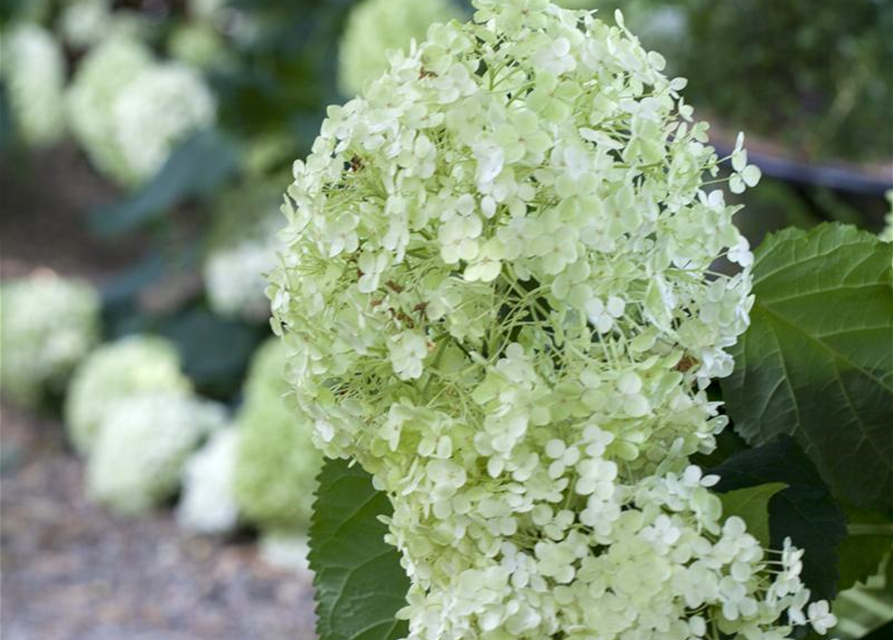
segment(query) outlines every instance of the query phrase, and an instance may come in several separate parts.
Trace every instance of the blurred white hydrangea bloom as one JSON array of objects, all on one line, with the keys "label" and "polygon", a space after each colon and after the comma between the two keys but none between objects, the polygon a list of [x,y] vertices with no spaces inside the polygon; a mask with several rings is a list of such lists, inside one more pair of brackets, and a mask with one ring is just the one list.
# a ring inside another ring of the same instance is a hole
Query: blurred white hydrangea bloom
[{"label": "blurred white hydrangea bloom", "polygon": [[69,0],[62,8],[58,23],[60,32],[67,42],[75,47],[84,48],[93,45],[107,37],[113,22],[110,0]]},{"label": "blurred white hydrangea bloom", "polygon": [[140,73],[123,87],[115,100],[113,111],[116,138],[125,161],[140,180],[148,178],[158,171],[176,145],[191,132],[213,123],[216,115],[216,100],[197,69],[178,63],[166,63],[152,66]]},{"label": "blurred white hydrangea bloom", "polygon": [[22,139],[27,145],[42,146],[56,142],[64,134],[63,95],[66,71],[63,51],[51,32],[35,24],[26,23],[15,26],[8,32],[2,34],[2,46],[0,50],[0,58],[10,106],[15,124]]},{"label": "blurred white hydrangea bloom", "polygon": [[90,51],[81,61],[67,94],[66,107],[71,130],[97,170],[121,184],[131,186],[139,182],[140,177],[127,162],[117,138],[114,115],[116,100],[125,86],[153,64],[151,52],[141,43],[135,39],[118,36],[109,38]]},{"label": "blurred white hydrangea bloom", "polygon": [[285,347],[277,340],[270,340],[257,351],[251,366],[244,393],[244,402],[236,418],[239,435],[235,482],[236,497],[242,516],[262,529],[293,533],[306,531],[309,525],[316,479],[322,465],[322,455],[313,445],[311,423],[297,418],[287,397],[288,387],[284,379],[286,359]]},{"label": "blurred white hydrangea bloom", "polygon": [[99,340],[100,330],[100,298],[95,288],[86,281],[61,278],[49,273],[41,273],[28,278],[4,282],[0,287],[0,388],[10,400],[25,406],[34,406],[40,403],[46,391],[61,392],[68,377],[79,361],[84,358]]},{"label": "blurred white hydrangea bloom", "polygon": [[238,242],[232,242],[211,251],[204,262],[203,269],[204,280],[210,306],[217,313],[224,316],[237,316],[250,320],[267,320],[270,315],[270,302],[264,293],[268,283],[267,276],[277,264],[277,253],[282,247],[278,240],[276,225],[266,221],[262,224],[266,228],[260,237],[248,237]]},{"label": "blurred white hydrangea bloom", "polygon": [[181,373],[179,357],[175,345],[163,338],[150,336],[131,336],[98,348],[77,368],[68,388],[65,403],[65,421],[71,439],[76,449],[83,454],[87,454],[92,450],[105,415],[115,403],[129,396],[151,392],[190,393],[191,384],[187,377]]},{"label": "blurred white hydrangea bloom", "polygon": [[127,187],[137,185],[149,178],[159,169],[175,146],[193,131],[213,123],[216,112],[216,100],[198,71],[182,63],[159,63],[154,61],[150,51],[136,39],[115,34],[90,51],[80,65],[67,97],[67,110],[72,130],[98,170]]},{"label": "blurred white hydrangea bloom", "polygon": [[[309,158],[297,162],[285,207],[287,251],[270,281],[275,330],[284,337],[298,420],[314,425],[315,440],[328,456],[353,458],[371,473],[395,506],[388,528],[412,582],[405,610],[410,640],[716,638],[721,634],[762,640],[790,637],[809,598],[793,549],[764,550],[739,518],[723,518],[720,501],[689,455],[711,451],[727,419],[705,392],[712,380],[730,374],[734,362],[725,351],[749,325],[752,254],[731,219],[739,207],[726,205],[720,164],[732,164],[731,190],[745,190],[760,178],[740,143],[729,158],[719,158],[680,92],[686,81],[664,76],[664,57],[644,50],[618,14],[612,27],[589,13],[563,10],[545,0],[475,0],[475,22],[431,26],[427,41],[391,58],[391,68],[357,99],[330,108]],[[736,275],[716,273],[711,265],[724,254],[740,267]],[[814,629],[834,624],[818,607]]]},{"label": "blurred white hydrangea bloom", "polygon": [[264,533],[260,539],[259,552],[261,559],[271,566],[298,574],[307,574],[311,572],[308,559],[309,547],[306,535],[273,531]]},{"label": "blurred white hydrangea bloom", "polygon": [[204,438],[223,428],[226,423],[226,412],[222,406],[180,394],[160,393],[130,396],[117,402],[105,413],[94,448],[88,460],[87,479],[88,494],[122,514],[138,514],[151,509],[172,496],[178,488],[184,463]]},{"label": "blurred white hydrangea bloom", "polygon": [[177,519],[180,525],[190,531],[202,534],[223,534],[234,529],[238,520],[238,508],[234,495],[234,476],[237,441],[237,431],[231,427],[215,434],[204,446],[187,461],[183,474],[183,486],[182,495],[177,510]]},{"label": "blurred white hydrangea bloom", "polygon": [[353,95],[359,92],[367,82],[373,80],[386,70],[388,65],[388,52],[392,50],[407,50],[411,41],[424,39],[428,27],[434,22],[446,22],[454,18],[461,18],[462,14],[453,0],[364,0],[353,8],[347,18],[345,29],[339,45],[338,80],[342,92],[346,95]]}]

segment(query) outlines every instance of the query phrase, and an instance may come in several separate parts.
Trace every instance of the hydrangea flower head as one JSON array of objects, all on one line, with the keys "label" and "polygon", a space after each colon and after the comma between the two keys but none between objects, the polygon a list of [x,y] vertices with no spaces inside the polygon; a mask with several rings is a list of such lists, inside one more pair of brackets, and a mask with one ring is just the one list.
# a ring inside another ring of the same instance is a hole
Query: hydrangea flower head
[{"label": "hydrangea flower head", "polygon": [[177,519],[179,524],[189,531],[202,534],[224,534],[235,528],[238,520],[238,508],[234,494],[234,476],[237,445],[237,431],[231,427],[215,433],[206,444],[188,460],[184,468],[182,496],[177,508]]},{"label": "hydrangea flower head", "polygon": [[66,97],[66,111],[71,131],[94,165],[100,172],[121,184],[131,186],[139,183],[139,176],[128,163],[117,138],[114,113],[116,101],[124,86],[153,64],[152,55],[148,48],[134,38],[116,35],[108,38],[94,48],[81,60]]},{"label": "hydrangea flower head", "polygon": [[68,2],[62,7],[58,22],[60,32],[68,43],[75,47],[82,48],[94,45],[108,35],[109,30],[113,28],[114,17],[112,13],[109,0],[79,0],[75,2]]},{"label": "hydrangea flower head", "polygon": [[190,455],[208,435],[225,428],[227,414],[222,406],[177,393],[148,393],[131,396],[116,403],[104,416],[96,443],[88,461],[87,478],[88,494],[122,514],[139,514],[147,511],[173,496],[179,486],[183,467]]},{"label": "hydrangea flower head", "polygon": [[192,385],[181,371],[179,358],[175,345],[160,337],[142,336],[131,336],[98,348],[76,370],[67,391],[65,406],[65,419],[69,434],[76,449],[83,454],[87,454],[92,450],[105,415],[115,403],[130,396],[152,392],[189,393]]},{"label": "hydrangea flower head", "polygon": [[268,321],[270,314],[270,303],[264,292],[267,276],[277,265],[277,254],[281,249],[277,234],[282,222],[275,207],[280,195],[278,189],[271,189],[265,183],[261,188],[252,187],[226,192],[215,208],[214,224],[203,266],[203,276],[209,304],[216,313],[229,317],[239,317],[251,321]]},{"label": "hydrangea flower head", "polygon": [[63,104],[63,90],[65,79],[65,61],[62,49],[51,33],[36,24],[23,23],[2,34],[2,75],[5,80],[12,112],[19,133],[26,144],[39,146],[54,143],[62,136],[64,129]]},{"label": "hydrangea flower head", "polygon": [[154,175],[166,160],[171,151],[190,133],[214,122],[216,115],[216,100],[197,70],[183,63],[166,63],[155,65],[137,76],[122,89],[114,104],[113,111],[115,134],[125,160],[138,179],[143,180]]},{"label": "hydrangea flower head", "polygon": [[27,278],[5,282],[0,287],[0,328],[2,335],[0,342],[0,386],[4,395],[13,401],[24,406],[35,406],[43,400],[47,391],[59,393],[78,362],[85,357],[98,341],[100,332],[100,301],[98,292],[86,281],[62,278],[50,273],[41,273]]},{"label": "hydrangea flower head", "polygon": [[353,95],[359,92],[366,83],[378,77],[388,67],[388,53],[392,50],[405,50],[413,39],[423,40],[429,26],[436,22],[445,22],[462,16],[454,0],[363,0],[349,13],[339,49],[338,79],[341,90],[345,95]]},{"label": "hydrangea flower head", "polygon": [[[622,24],[608,26],[587,12],[563,10],[543,0],[476,0],[474,22],[431,26],[426,42],[392,58],[390,69],[357,99],[330,109],[309,158],[297,162],[283,211],[289,222],[281,265],[270,278],[275,328],[289,349],[288,374],[302,420],[313,424],[316,441],[328,456],[358,459],[394,503],[389,540],[399,548],[412,583],[405,611],[412,640],[699,637],[740,633],[744,637],[787,637],[784,612],[803,592],[799,581],[783,594],[773,593],[769,557],[736,517],[723,521],[720,502],[688,455],[712,449],[725,421],[704,391],[711,380],[731,373],[730,347],[749,324],[751,253],[733,223],[718,177],[723,160],[731,160],[736,191],[757,181],[741,147],[727,159],[719,158],[680,93],[686,81],[663,76],[664,58],[643,48]],[[716,274],[710,266],[723,255],[741,267],[737,275]]]},{"label": "hydrangea flower head", "polygon": [[213,122],[216,115],[216,101],[201,76],[195,69],[181,63],[159,63],[153,60],[151,52],[136,39],[123,35],[111,36],[91,51],[80,65],[68,94],[68,111],[73,131],[97,168],[102,172],[125,186],[138,185],[153,175],[159,169],[175,146],[190,133]]},{"label": "hydrangea flower head", "polygon": [[305,532],[309,525],[316,479],[322,465],[322,456],[312,442],[310,423],[298,419],[293,411],[284,377],[286,350],[280,342],[271,339],[259,349],[251,366],[244,394],[244,403],[236,418],[238,434],[235,475],[235,492],[237,503],[245,519],[264,529],[292,534]]}]

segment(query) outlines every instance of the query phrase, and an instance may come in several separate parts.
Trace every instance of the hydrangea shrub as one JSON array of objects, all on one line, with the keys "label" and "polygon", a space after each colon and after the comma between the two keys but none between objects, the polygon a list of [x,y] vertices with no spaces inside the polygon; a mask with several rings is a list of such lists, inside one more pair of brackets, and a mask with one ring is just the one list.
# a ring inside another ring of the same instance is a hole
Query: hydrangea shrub
[{"label": "hydrangea shrub", "polygon": [[45,397],[47,392],[59,393],[78,362],[85,357],[98,341],[100,333],[100,301],[98,293],[91,284],[83,280],[62,278],[50,273],[39,273],[31,277],[4,282],[0,287],[0,329],[2,336],[0,351],[0,389],[6,397],[20,405],[31,407],[37,406]]},{"label": "hydrangea shrub", "polygon": [[453,0],[364,0],[353,8],[348,16],[339,48],[338,81],[343,94],[352,95],[360,91],[366,83],[378,77],[388,67],[388,52],[406,50],[412,40],[422,40],[429,26],[436,22],[445,22],[462,16],[458,6]]},{"label": "hydrangea shrub", "polygon": [[316,478],[322,463],[321,453],[314,447],[311,435],[312,424],[295,416],[285,379],[286,350],[278,340],[270,340],[257,351],[251,366],[244,393],[244,403],[236,418],[238,433],[235,476],[235,493],[238,506],[245,519],[263,529],[291,534],[305,532],[309,524]]},{"label": "hydrangea shrub", "polygon": [[65,403],[65,421],[71,441],[80,453],[87,454],[92,450],[105,415],[115,403],[130,396],[153,392],[188,393],[191,389],[191,383],[181,371],[179,357],[175,345],[163,338],[151,336],[131,336],[98,348],[77,368],[68,387]]},{"label": "hydrangea shrub", "polygon": [[188,460],[184,468],[182,482],[183,486],[182,495],[177,508],[177,522],[189,531],[202,534],[224,534],[234,529],[238,521],[238,509],[234,492],[234,474],[238,440],[236,429],[228,428],[215,433],[206,444]]},{"label": "hydrangea shrub", "polygon": [[[394,503],[388,540],[398,548],[412,583],[404,610],[411,640],[541,638],[713,638],[723,634],[749,638],[785,638],[808,622],[821,634],[835,622],[825,602],[811,603],[800,578],[802,552],[791,546],[765,550],[738,517],[723,518],[721,500],[708,489],[716,480],[688,462],[690,454],[710,452],[727,421],[705,391],[711,381],[732,372],[728,348],[749,325],[751,252],[734,225],[722,184],[737,194],[760,179],[740,141],[729,158],[719,158],[680,93],[686,81],[663,76],[664,58],[644,50],[622,23],[610,27],[588,13],[562,10],[544,0],[477,0],[474,22],[431,26],[426,43],[393,58],[387,72],[344,106],[331,107],[309,158],[297,162],[285,206],[287,250],[270,280],[275,326],[288,350],[288,374],[297,402],[297,419],[314,425],[314,439],[328,456],[355,459]],[[720,256],[738,265],[734,276],[712,268]]]},{"label": "hydrangea shrub", "polygon": [[226,427],[226,412],[222,406],[181,394],[149,393],[131,396],[116,403],[104,416],[95,446],[88,460],[87,475],[87,489],[91,496],[119,513],[130,515],[144,513],[173,496],[179,486],[183,467],[190,455],[207,436]]}]

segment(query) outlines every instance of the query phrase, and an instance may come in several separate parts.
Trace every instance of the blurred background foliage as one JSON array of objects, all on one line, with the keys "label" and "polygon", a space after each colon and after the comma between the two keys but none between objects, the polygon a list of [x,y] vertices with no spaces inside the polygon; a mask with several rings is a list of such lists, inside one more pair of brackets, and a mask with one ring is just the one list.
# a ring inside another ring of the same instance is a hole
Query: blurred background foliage
[{"label": "blurred background foliage", "polygon": [[[27,202],[33,193],[55,190],[60,169],[43,176],[49,158],[59,157],[99,174],[107,195],[77,211],[77,223],[92,246],[120,247],[126,256],[95,279],[101,295],[102,338],[112,340],[132,334],[156,334],[176,344],[183,369],[199,394],[236,406],[241,402],[245,376],[257,348],[270,336],[262,276],[276,261],[278,206],[290,181],[290,163],[309,152],[329,104],[340,104],[372,78],[386,59],[384,48],[406,46],[411,38],[422,38],[429,21],[471,15],[471,5],[461,0],[0,0],[0,165],[8,192],[3,194],[4,255],[15,257],[36,231]],[[879,231],[891,206],[884,196],[893,184],[893,2],[883,0],[563,0],[565,7],[598,9],[603,20],[614,21],[614,8],[623,9],[629,29],[667,58],[669,73],[689,78],[685,96],[712,125],[713,141],[721,152],[732,148],[738,130],[747,132],[751,161],[761,167],[765,180],[738,200],[746,206],[738,221],[754,246],[768,233],[790,224],[805,228],[833,219]],[[51,390],[32,407],[52,413],[60,409],[57,373]],[[41,221],[39,243],[54,243],[52,216]],[[63,187],[50,198],[69,199]]]}]

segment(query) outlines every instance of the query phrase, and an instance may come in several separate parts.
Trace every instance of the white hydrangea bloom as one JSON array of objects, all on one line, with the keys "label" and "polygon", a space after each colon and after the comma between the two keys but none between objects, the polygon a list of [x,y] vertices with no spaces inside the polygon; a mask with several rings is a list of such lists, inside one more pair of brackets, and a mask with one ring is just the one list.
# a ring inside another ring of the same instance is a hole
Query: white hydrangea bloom
[{"label": "white hydrangea bloom", "polygon": [[98,341],[100,332],[100,301],[98,293],[87,281],[63,279],[50,273],[41,273],[28,278],[5,282],[0,287],[0,332],[0,389],[10,400],[25,406],[34,406],[40,403],[46,391],[61,392],[69,375],[80,360],[85,357]]},{"label": "white hydrangea bloom", "polygon": [[216,433],[201,450],[194,454],[186,464],[183,475],[183,493],[177,509],[177,521],[187,530],[203,534],[221,534],[231,531],[236,526],[238,518],[238,509],[234,496],[234,475],[237,445],[237,433],[235,429],[230,428]]},{"label": "white hydrangea bloom", "polygon": [[88,461],[87,478],[88,494],[123,514],[136,514],[147,511],[173,495],[179,485],[183,465],[191,453],[205,437],[224,427],[227,414],[222,406],[180,394],[161,393],[130,396],[117,402],[104,416],[95,446]]},{"label": "white hydrangea bloom", "polygon": [[65,419],[68,432],[75,447],[81,454],[87,454],[92,450],[105,415],[116,402],[129,396],[151,392],[189,393],[192,383],[181,373],[179,357],[175,346],[166,339],[150,336],[131,336],[101,347],[92,353],[77,369],[68,388],[65,403]]},{"label": "white hydrangea bloom", "polygon": [[[751,258],[718,185],[721,161],[732,160],[736,190],[756,182],[742,149],[720,160],[679,93],[686,82],[663,76],[664,58],[643,49],[617,15],[617,26],[537,0],[476,0],[475,23],[431,26],[427,42],[393,58],[390,69],[359,98],[332,108],[308,159],[297,162],[285,207],[287,250],[271,279],[274,325],[290,351],[288,376],[294,388],[300,420],[314,423],[316,442],[328,455],[356,458],[395,505],[388,539],[399,548],[412,583],[406,608],[411,640],[714,638],[720,633],[749,639],[790,637],[785,611],[808,598],[796,566],[783,566],[789,579],[777,586],[774,553],[763,550],[737,517],[723,521],[720,502],[687,456],[711,449],[726,420],[704,392],[710,381],[731,371],[732,361],[725,351],[749,325]],[[711,271],[713,261],[729,252],[742,269],[734,277]]]},{"label": "white hydrangea bloom", "polygon": [[38,146],[48,145],[58,140],[64,133],[63,92],[66,72],[64,55],[59,44],[50,32],[36,24],[19,24],[3,35],[0,51],[2,59],[2,74],[5,79],[11,111],[19,133],[26,144]]},{"label": "white hydrangea bloom", "polygon": [[308,558],[309,547],[306,535],[302,535],[286,532],[273,531],[264,533],[260,540],[259,551],[261,559],[271,566],[301,575],[311,574]]},{"label": "white hydrangea bloom", "polygon": [[117,137],[114,117],[116,100],[125,86],[153,64],[151,52],[136,39],[115,36],[107,39],[88,53],[80,63],[66,98],[66,107],[70,129],[94,165],[100,172],[123,185],[132,186],[140,182],[140,176],[127,161]]},{"label": "white hydrangea bloom", "polygon": [[225,316],[238,316],[251,320],[267,320],[270,314],[270,303],[264,292],[267,286],[267,276],[277,265],[277,253],[282,247],[277,238],[276,225],[264,223],[265,230],[260,237],[248,237],[239,242],[229,243],[210,252],[203,265],[203,273],[209,304],[216,313]]},{"label": "white hydrangea bloom", "polygon": [[338,81],[342,92],[346,95],[353,95],[359,92],[367,82],[376,78],[388,68],[388,52],[394,50],[406,50],[413,39],[423,40],[428,28],[434,22],[447,22],[454,18],[461,18],[462,14],[453,0],[364,0],[353,8],[347,18],[345,29],[339,46]]},{"label": "white hydrangea bloom", "polygon": [[213,123],[216,113],[216,100],[197,70],[183,64],[169,63],[155,65],[139,74],[122,88],[114,103],[112,115],[115,123],[115,135],[125,161],[140,180],[149,178],[158,171],[176,145],[191,132]]},{"label": "white hydrangea bloom", "polygon": [[159,169],[175,146],[190,133],[213,122],[216,114],[216,101],[198,71],[181,63],[157,63],[144,45],[130,37],[115,34],[104,41],[87,55],[80,65],[67,97],[68,112],[72,130],[98,170],[127,187],[137,185],[149,178]]},{"label": "white hydrangea bloom", "polygon": [[65,40],[75,47],[87,47],[97,43],[107,36],[112,25],[113,19],[109,0],[70,0],[62,9],[59,19],[59,28]]}]

